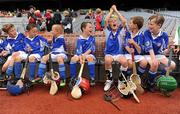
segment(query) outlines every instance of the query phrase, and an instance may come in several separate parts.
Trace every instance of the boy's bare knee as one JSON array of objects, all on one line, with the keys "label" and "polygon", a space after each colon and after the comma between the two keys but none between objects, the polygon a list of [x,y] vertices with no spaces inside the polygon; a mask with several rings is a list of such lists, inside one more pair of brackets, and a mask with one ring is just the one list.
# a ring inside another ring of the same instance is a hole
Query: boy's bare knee
[{"label": "boy's bare knee", "polygon": [[88,62],[93,62],[94,61],[93,57],[90,56],[86,58]]},{"label": "boy's bare knee", "polygon": [[79,57],[75,56],[74,55],[71,59],[71,62],[77,62],[79,59]]},{"label": "boy's bare knee", "polygon": [[42,57],[41,61],[45,63],[48,61],[49,57],[49,55],[46,55]]},{"label": "boy's bare knee", "polygon": [[30,56],[29,58],[29,62],[35,62],[36,60],[37,59],[33,56]]},{"label": "boy's bare knee", "polygon": [[23,60],[19,57],[17,57],[13,60],[16,62],[21,62]]},{"label": "boy's bare knee", "polygon": [[64,61],[63,57],[59,56],[58,58],[57,56],[57,61],[59,64],[63,64],[64,62]]}]

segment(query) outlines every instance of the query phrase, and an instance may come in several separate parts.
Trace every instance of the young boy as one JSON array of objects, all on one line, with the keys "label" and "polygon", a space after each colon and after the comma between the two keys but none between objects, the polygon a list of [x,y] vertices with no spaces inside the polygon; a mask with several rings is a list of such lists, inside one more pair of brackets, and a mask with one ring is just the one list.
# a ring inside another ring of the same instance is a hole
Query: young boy
[{"label": "young boy", "polygon": [[[28,54],[29,52],[27,51],[30,51],[29,62],[29,80],[32,81],[34,80],[35,74],[36,63],[38,60],[39,62],[41,58],[44,54],[44,48],[46,44],[47,46],[47,40],[44,38],[38,35],[38,29],[36,25],[34,24],[28,24],[26,28],[28,32],[28,36],[26,37],[24,43],[25,41],[25,50]],[[20,64],[21,67],[21,60],[20,58],[18,62],[17,59],[16,60],[17,63],[15,64]]]},{"label": "young boy", "polygon": [[[145,41],[144,43],[145,47],[145,57],[148,62],[149,62],[150,66],[149,73],[149,81],[148,83],[150,87],[149,88],[150,91],[153,92],[154,92],[154,80],[156,76],[156,74],[158,67],[159,63],[166,65],[166,66],[162,72],[162,74],[166,74],[165,73],[167,69],[168,61],[168,59],[164,54],[168,52],[169,51],[168,46],[169,41],[167,33],[166,33],[162,31],[161,32],[161,28],[163,24],[165,19],[164,18],[162,15],[152,15],[148,20],[148,31],[147,29],[144,33]],[[175,68],[176,64],[172,61],[171,60],[170,70],[176,69]]]},{"label": "young boy", "polygon": [[138,69],[138,73],[140,76],[144,74],[147,64],[147,63],[146,59],[141,55],[144,53],[144,37],[143,35],[139,30],[142,28],[144,21],[143,17],[139,16],[133,16],[135,17],[131,17],[129,22],[128,25],[130,32],[126,32],[125,41],[124,43],[126,51],[125,49],[125,56],[128,61],[128,75],[130,75],[130,73],[129,72],[133,70],[131,70],[132,68],[132,59],[131,61],[132,57],[131,54],[134,53],[135,62],[139,62],[139,65],[137,71]]},{"label": "young boy", "polygon": [[[8,37],[4,40],[3,45],[5,50],[4,50],[1,52],[3,56],[7,56],[8,54],[12,56],[9,56],[6,62],[3,66],[2,70],[3,72],[6,71],[6,74],[9,79],[13,72],[13,67],[15,58],[17,57],[26,58],[27,54],[24,51],[24,45],[25,45],[24,41],[25,37],[22,33],[18,33],[15,28],[13,24],[5,24],[2,29],[7,35],[8,33]],[[20,69],[19,64],[16,64],[15,62],[15,68],[14,66],[15,74],[15,78],[18,79],[20,78],[20,76],[19,74],[18,76],[16,71]]]},{"label": "young boy", "polygon": [[[128,66],[127,61],[123,54],[124,54],[123,47],[123,39],[121,33],[126,24],[126,20],[116,8],[116,7],[114,4],[110,9],[110,11],[106,17],[105,18],[105,32],[106,38],[105,55],[105,67],[107,79],[105,83],[104,90],[105,91],[109,90],[113,82],[112,75],[112,63],[113,61],[117,61],[121,64],[121,68],[120,68],[122,72],[126,75],[126,73]],[[118,89],[120,89],[124,87],[124,84],[119,79],[123,77],[119,77],[118,84]],[[121,22],[122,25],[119,26],[118,21],[117,23],[117,18],[119,18]],[[112,14],[114,13],[113,12],[117,14],[117,16]]]},{"label": "young boy", "polygon": [[4,46],[3,45],[3,39],[0,39],[0,88],[6,88],[6,83],[4,74],[6,73],[2,72],[2,67],[6,61],[8,55],[3,55]]},{"label": "young boy", "polygon": [[90,22],[83,22],[81,25],[81,29],[82,33],[79,38],[78,38],[76,47],[76,51],[75,55],[71,58],[70,67],[70,71],[71,81],[75,78],[76,74],[76,65],[79,60],[82,65],[82,61],[85,59],[87,60],[89,69],[90,77],[90,85],[93,86],[95,85],[95,62],[96,60],[94,55],[95,53],[95,38],[91,35],[93,30],[92,25]]},{"label": "young boy", "polygon": [[[59,71],[61,80],[60,85],[60,86],[64,86],[66,85],[66,81],[65,68],[64,61],[68,60],[67,59],[66,51],[66,47],[64,38],[63,33],[63,26],[58,24],[54,24],[52,27],[52,32],[54,37],[52,41],[52,43],[50,47],[51,47],[51,55],[52,61],[54,61],[58,62],[59,66]],[[46,63],[49,59],[49,54],[47,54],[42,57],[40,65],[39,64],[38,75],[41,78],[45,77],[44,76],[46,67]]]}]

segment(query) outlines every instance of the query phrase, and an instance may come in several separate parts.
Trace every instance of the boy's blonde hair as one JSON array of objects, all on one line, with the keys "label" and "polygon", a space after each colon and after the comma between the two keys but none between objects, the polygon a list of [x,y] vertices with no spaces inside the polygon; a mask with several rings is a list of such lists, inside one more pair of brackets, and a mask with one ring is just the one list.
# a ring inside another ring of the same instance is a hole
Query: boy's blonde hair
[{"label": "boy's blonde hair", "polygon": [[116,14],[112,14],[110,17],[110,18],[115,19],[116,19],[117,21],[118,17]]}]

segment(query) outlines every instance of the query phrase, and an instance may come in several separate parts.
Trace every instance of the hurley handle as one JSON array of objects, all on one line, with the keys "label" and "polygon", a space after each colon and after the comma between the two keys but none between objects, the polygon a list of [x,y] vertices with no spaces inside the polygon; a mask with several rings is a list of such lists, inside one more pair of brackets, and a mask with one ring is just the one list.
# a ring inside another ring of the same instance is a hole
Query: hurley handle
[{"label": "hurley handle", "polygon": [[27,67],[28,65],[29,57],[31,53],[31,51],[29,51],[27,57],[25,61],[25,65],[22,71],[20,78],[23,79],[24,79],[26,72]]},{"label": "hurley handle", "polygon": [[[135,52],[131,53],[133,65],[133,74],[137,74],[136,66],[135,61],[135,57],[134,53]],[[135,47],[132,45],[131,45],[130,44],[131,48]]]},{"label": "hurley handle", "polygon": [[80,72],[79,70],[78,78],[81,78],[84,66],[84,60],[83,63],[81,65]]},{"label": "hurley handle", "polygon": [[166,76],[169,76],[170,68],[169,68],[171,64],[172,56],[173,52],[173,48],[170,48],[170,52],[168,62],[168,69],[166,73]]}]

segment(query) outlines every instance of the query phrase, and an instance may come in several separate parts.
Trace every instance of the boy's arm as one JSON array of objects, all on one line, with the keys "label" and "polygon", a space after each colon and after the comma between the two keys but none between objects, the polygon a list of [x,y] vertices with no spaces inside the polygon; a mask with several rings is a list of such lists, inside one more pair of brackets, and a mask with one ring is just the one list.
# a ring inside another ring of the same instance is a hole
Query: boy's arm
[{"label": "boy's arm", "polygon": [[152,49],[148,51],[150,52],[149,53],[151,58],[151,64],[156,65],[158,65],[158,62],[155,56],[153,49]]},{"label": "boy's arm", "polygon": [[128,52],[130,55],[132,52],[132,51],[130,47],[128,46],[125,47],[125,48]]},{"label": "boy's arm", "polygon": [[133,45],[140,55],[141,51],[141,47],[135,42],[134,41]]},{"label": "boy's arm", "polygon": [[108,25],[108,23],[109,19],[113,12],[113,10],[114,9],[110,8],[110,11],[105,18],[105,27],[104,25],[105,29]]},{"label": "boy's arm", "polygon": [[87,55],[91,53],[91,52],[94,53],[95,53],[95,49],[96,51],[95,46],[95,39],[93,39],[92,43],[90,45],[90,49],[89,49],[83,54],[86,55]]},{"label": "boy's arm", "polygon": [[118,16],[122,23],[123,27],[127,26],[126,25],[127,20],[125,18],[117,9],[115,5],[113,5],[112,8],[114,11]]},{"label": "boy's arm", "polygon": [[91,50],[90,49],[88,50],[84,53],[81,55],[87,55],[91,53]]}]

